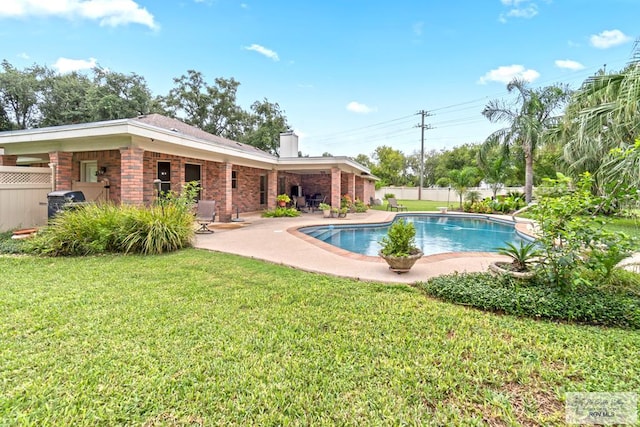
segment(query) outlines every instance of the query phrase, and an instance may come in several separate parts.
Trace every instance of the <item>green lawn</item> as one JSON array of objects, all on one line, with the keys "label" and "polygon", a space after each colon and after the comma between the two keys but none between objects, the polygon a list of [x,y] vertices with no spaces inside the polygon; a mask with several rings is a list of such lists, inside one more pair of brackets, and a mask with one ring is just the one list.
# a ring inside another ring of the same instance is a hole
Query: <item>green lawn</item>
[{"label": "green lawn", "polygon": [[[437,211],[439,207],[447,206],[446,202],[431,201],[425,200],[417,201],[419,200],[398,200],[398,203],[406,206],[409,211]],[[371,208],[378,210],[386,210],[387,202],[383,200],[383,205],[379,206],[374,206]],[[455,201],[458,199],[450,201],[449,206],[452,209],[458,208],[459,204]]]},{"label": "green lawn", "polygon": [[640,389],[640,332],[551,323],[491,314],[432,300],[415,288],[332,278],[229,255],[192,249],[161,256],[107,256],[57,259],[0,256],[0,425],[336,425],[516,425],[563,424],[565,391],[636,391]]}]

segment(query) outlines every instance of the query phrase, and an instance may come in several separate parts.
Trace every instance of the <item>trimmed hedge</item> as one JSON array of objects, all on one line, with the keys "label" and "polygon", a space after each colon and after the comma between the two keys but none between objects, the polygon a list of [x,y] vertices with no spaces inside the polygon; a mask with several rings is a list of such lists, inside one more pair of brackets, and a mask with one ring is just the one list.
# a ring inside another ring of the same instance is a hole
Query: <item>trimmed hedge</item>
[{"label": "trimmed hedge", "polygon": [[596,325],[612,326],[635,329],[640,329],[640,295],[637,291],[609,290],[592,287],[584,287],[568,293],[562,293],[556,288],[547,287],[531,282],[518,281],[505,276],[497,277],[487,273],[471,273],[457,274],[440,276],[425,282],[418,282],[415,286],[429,295],[446,301],[490,311],[504,313],[518,316],[549,319]]}]

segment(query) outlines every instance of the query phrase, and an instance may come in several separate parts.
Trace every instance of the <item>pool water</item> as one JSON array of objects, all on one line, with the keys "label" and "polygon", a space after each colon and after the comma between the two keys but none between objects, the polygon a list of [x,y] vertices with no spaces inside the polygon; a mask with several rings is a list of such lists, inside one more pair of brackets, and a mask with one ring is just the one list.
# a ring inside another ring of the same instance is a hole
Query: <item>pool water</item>
[{"label": "pool water", "polygon": [[[465,217],[430,214],[410,214],[408,215],[398,215],[396,219],[403,218],[407,221],[413,223],[416,229],[416,243],[422,250],[425,255],[429,255],[452,252],[496,252],[498,248],[503,246],[508,242],[518,245],[522,238],[517,234],[513,223],[480,217]],[[346,250],[364,255],[377,256],[381,247],[379,243],[387,233],[390,223],[383,224],[335,225],[304,227],[300,231],[325,242]]]}]

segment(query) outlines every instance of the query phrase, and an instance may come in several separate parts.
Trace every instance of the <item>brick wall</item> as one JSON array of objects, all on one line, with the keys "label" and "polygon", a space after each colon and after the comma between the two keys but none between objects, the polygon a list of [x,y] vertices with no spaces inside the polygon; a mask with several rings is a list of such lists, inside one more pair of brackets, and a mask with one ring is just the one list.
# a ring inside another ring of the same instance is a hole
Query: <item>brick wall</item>
[{"label": "brick wall", "polygon": [[49,152],[50,163],[56,164],[55,175],[55,190],[72,190],[72,180],[73,176],[72,173],[73,165],[72,163],[73,153],[67,152]]},{"label": "brick wall", "polygon": [[121,164],[121,203],[139,205],[144,203],[144,185],[145,185],[143,169],[144,162],[143,161],[145,150],[134,147],[120,148]]},{"label": "brick wall", "polygon": [[17,156],[13,155],[0,155],[0,166],[16,166],[17,164]]},{"label": "brick wall", "polygon": [[109,199],[115,203],[120,203],[121,199],[121,177],[120,172],[121,162],[119,150],[107,150],[101,151],[78,152],[73,154],[72,163],[72,180],[79,181],[81,172],[80,162],[84,161],[97,160],[98,169],[105,167],[106,173],[98,178],[98,180],[108,182],[109,188]]}]

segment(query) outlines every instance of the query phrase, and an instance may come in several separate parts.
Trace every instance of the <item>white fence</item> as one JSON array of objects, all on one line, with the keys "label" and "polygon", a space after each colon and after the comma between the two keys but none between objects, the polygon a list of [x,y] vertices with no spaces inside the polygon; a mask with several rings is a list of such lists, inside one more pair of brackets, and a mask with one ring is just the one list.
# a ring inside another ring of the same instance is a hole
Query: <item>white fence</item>
[{"label": "white fence", "polygon": [[44,225],[47,221],[47,195],[52,189],[52,176],[50,168],[22,167],[0,166],[0,232],[20,228],[27,228]]},{"label": "white fence", "polygon": [[[453,203],[459,201],[459,196],[453,189],[443,188],[422,188],[422,200],[438,201],[443,202],[449,202]],[[383,187],[375,192],[377,199],[384,200],[384,195],[388,193],[394,194],[396,198],[402,200],[419,200],[419,194],[418,187]],[[485,187],[477,187],[468,189],[480,192],[482,198],[494,196],[492,190]],[[510,191],[523,192],[523,187],[504,187],[498,191],[498,195],[505,194]]]}]

